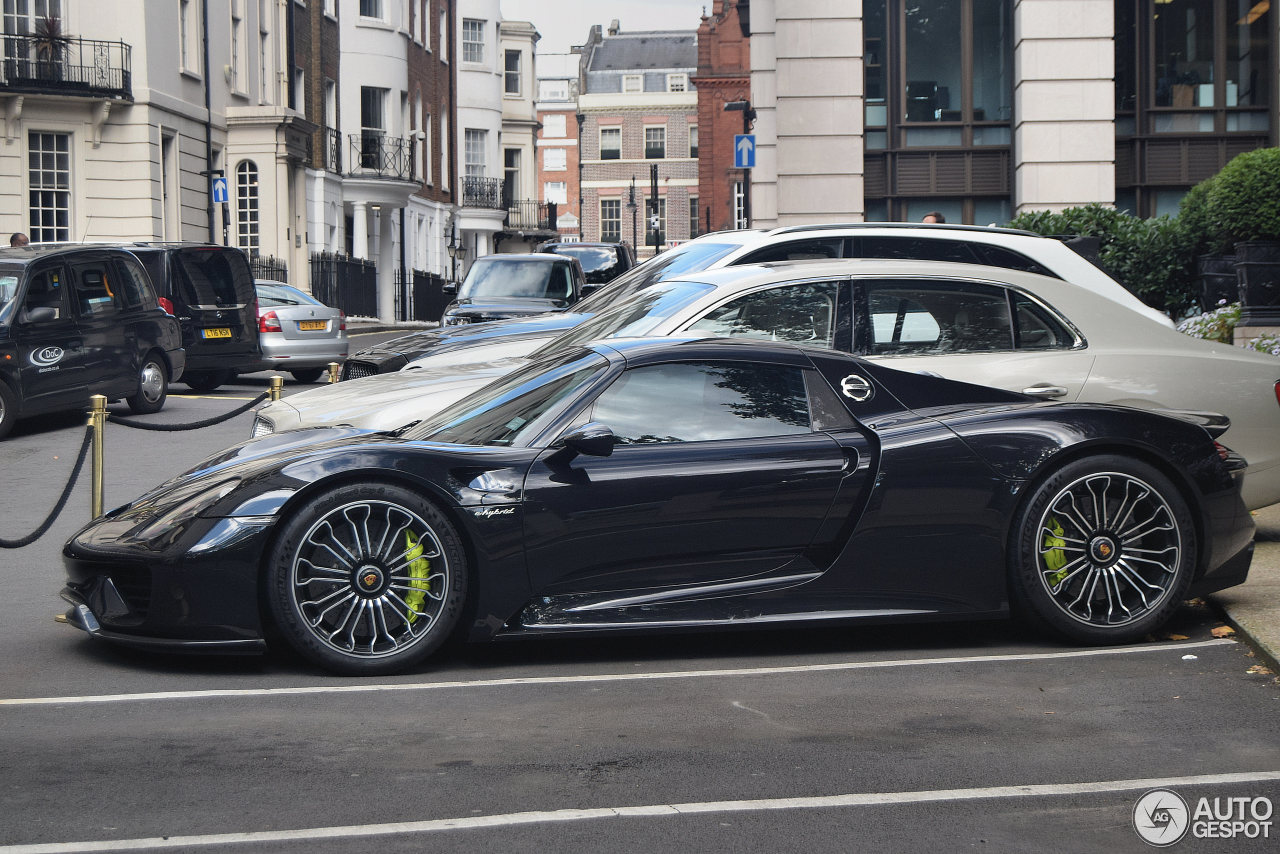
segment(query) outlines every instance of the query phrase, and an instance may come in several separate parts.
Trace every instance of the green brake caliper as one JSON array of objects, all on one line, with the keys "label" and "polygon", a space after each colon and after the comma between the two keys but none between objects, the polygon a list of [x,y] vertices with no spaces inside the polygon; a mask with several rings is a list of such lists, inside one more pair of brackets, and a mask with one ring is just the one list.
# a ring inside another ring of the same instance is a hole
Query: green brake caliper
[{"label": "green brake caliper", "polygon": [[410,531],[406,531],[406,547],[409,560],[410,589],[405,598],[405,603],[410,608],[409,619],[410,624],[415,622],[424,604],[429,585],[430,561],[422,557],[424,549],[417,537]]},{"label": "green brake caliper", "polygon": [[1043,543],[1043,555],[1045,564],[1052,574],[1048,576],[1048,582],[1051,587],[1057,586],[1067,574],[1066,568],[1067,558],[1063,548],[1065,541],[1062,537],[1064,529],[1055,517],[1049,517]]}]

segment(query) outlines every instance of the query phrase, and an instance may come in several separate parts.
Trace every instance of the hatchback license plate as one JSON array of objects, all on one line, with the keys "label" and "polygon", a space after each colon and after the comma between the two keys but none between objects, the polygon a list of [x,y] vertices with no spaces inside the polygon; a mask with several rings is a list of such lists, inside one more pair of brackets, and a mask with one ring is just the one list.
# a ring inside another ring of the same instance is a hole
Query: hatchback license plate
[{"label": "hatchback license plate", "polygon": [[202,330],[202,337],[206,339],[225,338],[232,338],[231,330],[228,328],[206,328]]},{"label": "hatchback license plate", "polygon": [[298,326],[299,330],[306,331],[323,330],[327,328],[327,321],[319,320],[310,320],[308,321],[299,321]]}]

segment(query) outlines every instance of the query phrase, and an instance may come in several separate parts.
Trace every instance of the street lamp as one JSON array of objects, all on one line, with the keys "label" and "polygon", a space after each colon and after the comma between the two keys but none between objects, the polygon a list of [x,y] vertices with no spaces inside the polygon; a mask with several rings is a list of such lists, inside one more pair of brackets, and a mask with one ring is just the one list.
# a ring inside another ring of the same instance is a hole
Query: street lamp
[{"label": "street lamp", "polygon": [[446,248],[451,262],[451,270],[450,279],[451,283],[456,282],[456,271],[457,261],[459,257],[465,254],[459,241],[456,222],[454,222],[452,227]]},{"label": "street lamp", "polygon": [[[744,99],[726,102],[723,107],[724,111],[741,111],[743,118],[743,135],[750,134],[751,126],[756,117],[756,112],[751,106],[749,100]],[[750,169],[743,168],[743,202],[744,224],[749,229],[751,225]]]},{"label": "street lamp", "polygon": [[632,246],[633,252],[638,253],[636,246],[637,236],[637,205],[635,191],[635,176],[632,175],[628,198],[627,207],[630,212],[632,224]]}]

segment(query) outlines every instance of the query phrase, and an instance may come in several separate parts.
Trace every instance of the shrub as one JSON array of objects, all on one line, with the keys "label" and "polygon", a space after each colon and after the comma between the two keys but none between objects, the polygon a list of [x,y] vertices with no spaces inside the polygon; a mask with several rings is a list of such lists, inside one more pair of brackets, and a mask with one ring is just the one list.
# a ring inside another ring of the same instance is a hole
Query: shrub
[{"label": "shrub", "polygon": [[[1229,344],[1233,341],[1235,327],[1240,319],[1241,307],[1239,303],[1223,304],[1214,310],[1187,318],[1178,324],[1178,330],[1195,338],[1218,341]],[[1240,346],[1244,348],[1280,357],[1280,336],[1272,335],[1262,335]]]},{"label": "shrub", "polygon": [[1209,238],[1213,251],[1231,252],[1234,243],[1261,240],[1280,240],[1280,148],[1266,148],[1243,153],[1233,158],[1209,183],[1206,202],[1206,216]]}]

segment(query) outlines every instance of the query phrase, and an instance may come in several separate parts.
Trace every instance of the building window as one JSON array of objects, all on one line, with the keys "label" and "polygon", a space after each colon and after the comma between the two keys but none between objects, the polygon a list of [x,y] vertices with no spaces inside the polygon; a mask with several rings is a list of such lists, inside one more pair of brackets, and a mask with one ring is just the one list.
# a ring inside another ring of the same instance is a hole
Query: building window
[{"label": "building window", "polygon": [[238,246],[253,255],[259,251],[259,186],[258,169],[252,161],[245,160],[239,163],[236,168],[237,228]]},{"label": "building window", "polygon": [[521,151],[517,149],[504,149],[504,193],[509,207],[512,200],[521,197]]},{"label": "building window", "polygon": [[678,73],[676,74],[667,74],[666,78],[667,92],[686,92],[688,89],[688,75],[684,73]]},{"label": "building window", "polygon": [[386,131],[386,119],[385,104],[388,90],[374,87],[361,87],[361,167],[379,169],[382,163],[382,147]]},{"label": "building window", "polygon": [[643,75],[633,74],[628,74],[623,76],[622,92],[628,94],[640,93],[644,91],[643,79]]},{"label": "building window", "polygon": [[569,85],[567,80],[544,80],[539,82],[539,100],[550,101],[565,101],[569,100]]},{"label": "building window", "polygon": [[518,97],[521,93],[521,52],[517,50],[505,50],[504,94]]},{"label": "building window", "polygon": [[688,129],[689,141],[689,157],[695,159],[698,157],[698,125],[689,125]]},{"label": "building window", "polygon": [[567,204],[567,182],[544,182],[543,201],[547,203],[555,203],[559,205],[563,205]]},{"label": "building window", "polygon": [[689,227],[688,238],[696,237],[699,233],[699,201],[697,196],[691,196],[689,199]]},{"label": "building window", "polygon": [[301,112],[305,112],[305,70],[299,67],[295,67],[293,84],[293,89],[289,104],[290,108]]},{"label": "building window", "polygon": [[644,128],[645,138],[645,159],[664,159],[666,150],[665,143],[665,126],[649,126]]},{"label": "building window", "polygon": [[744,185],[740,180],[733,183],[733,194],[732,198],[733,214],[733,228],[738,229],[744,229],[749,227],[746,219]]},{"label": "building window", "polygon": [[230,62],[231,80],[227,83],[232,90],[242,90],[242,83],[246,77],[243,65],[245,61],[246,48],[244,43],[245,39],[245,28],[241,6],[242,0],[232,0],[230,7]]},{"label": "building window", "polygon": [[446,63],[449,62],[449,50],[450,38],[448,24],[448,9],[442,9],[439,16],[439,35],[438,44],[441,61]]},{"label": "building window", "polygon": [[71,239],[70,226],[70,134],[62,133],[28,132],[29,236],[32,242],[67,241]]},{"label": "building window", "polygon": [[619,242],[621,238],[621,199],[601,199],[600,204],[600,240],[604,242]]},{"label": "building window", "polygon": [[548,148],[543,150],[543,167],[544,171],[563,171],[567,169],[567,150],[563,148]]},{"label": "building window", "polygon": [[359,5],[359,13],[361,17],[365,17],[379,19],[383,19],[383,11],[382,0],[360,0]]},{"label": "building window", "polygon": [[[180,59],[180,69],[186,71],[198,71],[198,65],[195,59],[198,55],[195,44],[195,0],[181,0],[180,7],[180,28],[179,37]],[[5,31],[10,32],[7,20]],[[9,4],[5,4],[7,14]]]},{"label": "building window", "polygon": [[601,127],[600,132],[600,160],[616,160],[621,158],[621,127]]},{"label": "building window", "polygon": [[464,19],[462,31],[462,61],[472,63],[484,63],[484,47],[485,21],[473,19]]},{"label": "building window", "polygon": [[434,177],[434,151],[432,131],[432,115],[428,112],[423,115],[423,162],[424,180],[426,184],[432,185]]},{"label": "building window", "polygon": [[552,114],[543,116],[542,120],[543,124],[542,134],[543,138],[564,138],[567,134],[567,127],[566,116],[563,114]]},{"label": "building window", "polygon": [[270,37],[268,32],[260,30],[259,37],[259,75],[260,87],[259,104],[266,104],[273,103],[271,88],[274,75],[273,68],[270,58]]},{"label": "building window", "polygon": [[467,128],[464,132],[464,174],[468,177],[484,177],[486,173],[486,162],[487,130]]}]

